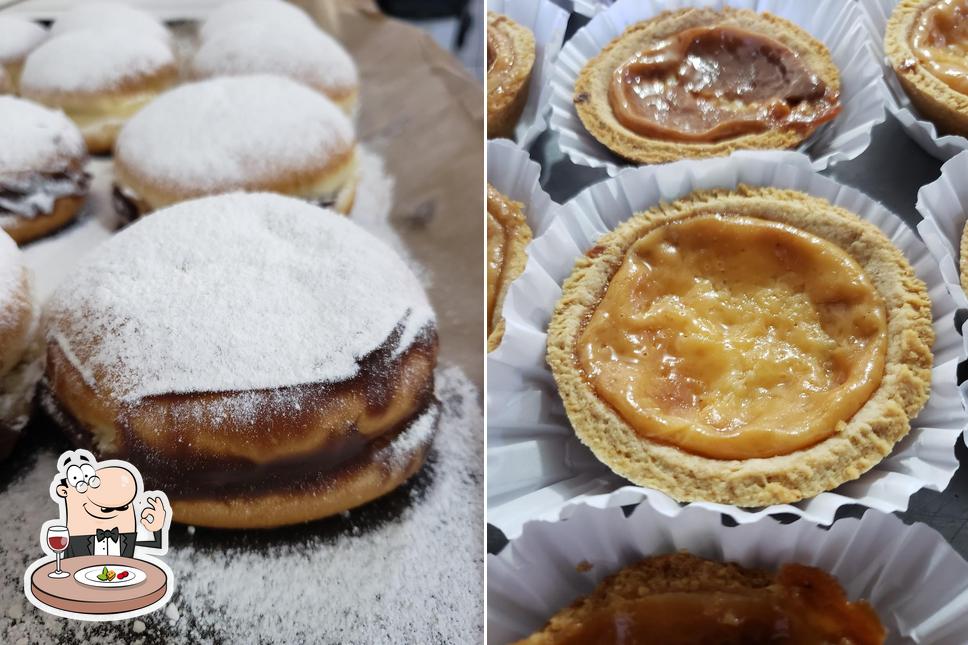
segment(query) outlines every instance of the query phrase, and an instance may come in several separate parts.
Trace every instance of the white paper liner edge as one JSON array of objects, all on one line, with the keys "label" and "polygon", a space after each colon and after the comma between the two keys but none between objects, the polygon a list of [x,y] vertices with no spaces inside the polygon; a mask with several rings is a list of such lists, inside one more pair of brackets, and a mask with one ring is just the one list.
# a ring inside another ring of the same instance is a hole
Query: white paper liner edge
[{"label": "white paper liner edge", "polygon": [[558,134],[559,147],[577,165],[605,168],[611,177],[632,163],[616,156],[588,133],[574,109],[573,100],[575,82],[584,65],[630,25],[653,17],[663,11],[692,7],[712,7],[720,10],[725,6],[770,12],[797,24],[826,45],[841,74],[843,112],[832,122],[822,127],[798,149],[811,155],[815,169],[822,170],[835,163],[857,157],[870,145],[872,127],[884,120],[884,80],[871,43],[871,32],[862,10],[852,2],[840,0],[820,0],[813,2],[798,0],[620,0],[596,16],[567,42],[558,57],[551,78],[551,109],[550,128]]},{"label": "white paper liner edge", "polygon": [[528,152],[508,139],[488,140],[487,147],[487,182],[493,186],[500,192],[513,200],[524,204],[525,216],[535,238],[541,235],[548,227],[561,206],[552,200],[540,185],[541,168],[539,164],[531,159]]},{"label": "white paper liner edge", "polygon": [[[784,525],[767,519],[737,527],[724,527],[718,514],[695,508],[673,515],[642,503],[627,518],[619,508],[600,510],[583,505],[566,522],[532,522],[498,555],[488,555],[488,643],[502,645],[539,630],[553,614],[576,599],[591,592],[603,578],[645,557],[685,550],[699,556],[733,562],[746,566],[772,569],[793,562],[819,567],[835,576],[852,600],[868,599],[890,633],[887,645],[917,642],[935,645],[962,645],[968,629],[968,564],[932,529],[924,525],[907,526],[897,517],[869,510],[859,519],[841,519],[828,531],[801,521]],[[592,564],[592,569],[580,572],[575,568],[580,563]]]},{"label": "white paper liner edge", "polygon": [[[510,287],[504,308],[507,329],[501,346],[489,355],[488,492],[489,520],[513,539],[527,520],[565,518],[576,503],[611,507],[645,500],[671,513],[693,505],[725,513],[741,524],[772,514],[791,513],[819,524],[830,524],[841,506],[857,503],[884,511],[905,510],[910,495],[922,488],[943,490],[959,466],[953,448],[966,423],[962,397],[956,384],[956,366],[968,353],[954,326],[955,305],[934,257],[902,220],[865,194],[815,173],[807,157],[797,152],[743,151],[728,157],[625,170],[617,177],[588,188],[566,204],[544,234],[530,246],[528,268]],[[931,396],[921,413],[912,422],[912,429],[888,457],[858,479],[799,503],[752,509],[703,502],[681,505],[660,491],[631,485],[605,467],[575,438],[545,359],[545,331],[563,281],[571,272],[575,259],[617,223],[662,201],[672,201],[698,189],[735,187],[739,183],[801,190],[848,209],[879,227],[905,255],[919,277],[926,283],[931,299],[936,337]]]},{"label": "white paper liner edge", "polygon": [[510,0],[488,0],[488,10],[506,15],[531,31],[535,39],[535,60],[528,90],[528,99],[515,129],[515,140],[524,148],[529,147],[547,127],[547,118],[550,107],[550,88],[549,79],[554,62],[563,44],[569,16],[568,12],[556,5],[550,0],[538,0],[534,2],[525,2]]}]

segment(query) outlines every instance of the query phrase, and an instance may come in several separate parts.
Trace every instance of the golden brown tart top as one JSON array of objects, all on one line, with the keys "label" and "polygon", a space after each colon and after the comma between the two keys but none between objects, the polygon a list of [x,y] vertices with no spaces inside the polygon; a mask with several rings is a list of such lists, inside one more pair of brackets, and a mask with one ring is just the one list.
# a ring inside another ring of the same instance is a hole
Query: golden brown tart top
[{"label": "golden brown tart top", "polygon": [[681,501],[700,500],[751,506],[798,501],[856,478],[882,460],[910,429],[910,421],[928,399],[934,330],[927,291],[900,252],[879,229],[829,202],[794,191],[744,187],[734,191],[703,191],[634,216],[606,235],[576,263],[549,324],[548,359],[575,432],[609,468],[640,485],[657,488]]},{"label": "golden brown tart top", "polygon": [[532,238],[532,233],[523,211],[523,203],[512,201],[488,183],[487,190],[487,319],[488,351],[492,351],[498,347],[503,336],[505,324],[502,312],[503,302],[511,282],[518,277],[525,267],[527,259],[525,248]]},{"label": "golden brown tart top", "polygon": [[924,6],[915,21],[910,37],[912,51],[923,66],[931,73],[951,88],[963,94],[968,94],[968,0],[937,0]]},{"label": "golden brown tart top", "polygon": [[579,117],[592,135],[618,155],[642,163],[664,162],[679,158],[721,155],[739,148],[785,148],[797,145],[820,126],[836,117],[841,110],[839,74],[825,47],[797,26],[770,14],[727,8],[722,11],[694,9],[667,12],[629,27],[583,67],[576,83],[574,100]]},{"label": "golden brown tart top", "polygon": [[708,645],[765,645],[772,642],[793,645],[881,645],[886,633],[872,607],[864,601],[850,602],[836,578],[817,568],[798,564],[784,564],[776,573],[708,560],[684,553],[647,558],[622,570],[601,582],[593,593],[557,613],[542,630],[517,645]]},{"label": "golden brown tart top", "polygon": [[527,101],[528,86],[535,59],[535,43],[533,34],[526,28],[505,15],[489,11],[487,34],[487,90],[488,138],[510,137]]}]

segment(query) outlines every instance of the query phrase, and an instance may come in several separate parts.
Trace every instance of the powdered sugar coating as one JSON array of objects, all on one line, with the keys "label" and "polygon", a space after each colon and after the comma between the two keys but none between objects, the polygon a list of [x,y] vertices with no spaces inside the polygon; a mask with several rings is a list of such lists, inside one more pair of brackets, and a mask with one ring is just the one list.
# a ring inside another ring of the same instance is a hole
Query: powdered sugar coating
[{"label": "powdered sugar coating", "polygon": [[115,157],[131,173],[174,190],[191,194],[209,193],[256,187],[289,174],[324,167],[330,158],[350,150],[355,142],[354,128],[348,117],[334,104],[319,93],[286,78],[267,76],[246,76],[214,79],[184,85],[162,95],[136,114],[123,128],[117,140]]},{"label": "powdered sugar coating", "polygon": [[225,3],[216,8],[200,28],[200,36],[204,41],[224,29],[246,22],[255,22],[263,24],[273,24],[281,27],[286,25],[303,26],[314,26],[313,20],[301,9],[288,2],[277,0],[238,0]]},{"label": "powdered sugar coating", "polygon": [[51,29],[52,36],[59,36],[70,32],[87,29],[97,31],[116,29],[132,33],[133,35],[142,34],[167,42],[170,37],[168,30],[162,23],[149,13],[122,3],[112,2],[85,2],[57,19]]},{"label": "powdered sugar coating", "polygon": [[10,96],[0,96],[0,175],[31,171],[52,172],[60,170],[85,156],[86,150],[82,135],[72,121],[62,113],[23,99]]},{"label": "powdered sugar coating", "polygon": [[24,266],[23,255],[15,241],[5,232],[0,231],[0,327],[6,323],[10,314],[7,310],[12,299],[20,287],[23,277]]},{"label": "powdered sugar coating", "polygon": [[37,23],[16,17],[0,15],[0,63],[5,64],[21,60],[47,37],[47,30]]},{"label": "powdered sugar coating", "polygon": [[229,76],[261,73],[282,75],[307,84],[322,91],[354,89],[358,84],[358,73],[353,59],[334,38],[314,27],[301,24],[277,24],[254,21],[248,21],[225,27],[204,41],[192,61],[193,72],[199,77]]},{"label": "powdered sugar coating", "polygon": [[260,389],[345,380],[358,374],[358,360],[381,345],[401,323],[408,343],[436,319],[422,288],[410,269],[388,246],[339,214],[279,195],[236,193],[184,202],[141,219],[92,252],[54,294],[48,304],[48,339],[56,342],[89,384],[110,392],[122,402],[159,394]]},{"label": "powdered sugar coating", "polygon": [[68,92],[94,93],[118,89],[124,85],[174,68],[176,58],[167,43],[142,33],[115,29],[102,31],[84,30],[73,31],[50,39],[36,49],[27,57],[21,79],[21,90],[26,94]]}]

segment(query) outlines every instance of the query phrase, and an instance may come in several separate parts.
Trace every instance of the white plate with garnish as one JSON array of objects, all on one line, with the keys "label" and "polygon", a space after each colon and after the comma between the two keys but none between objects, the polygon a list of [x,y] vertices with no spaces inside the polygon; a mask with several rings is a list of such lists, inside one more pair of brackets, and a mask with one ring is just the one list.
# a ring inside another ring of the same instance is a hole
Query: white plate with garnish
[{"label": "white plate with garnish", "polygon": [[145,572],[137,568],[117,565],[96,565],[81,569],[74,573],[75,580],[86,585],[98,587],[123,587],[137,584],[145,580],[147,576]]}]

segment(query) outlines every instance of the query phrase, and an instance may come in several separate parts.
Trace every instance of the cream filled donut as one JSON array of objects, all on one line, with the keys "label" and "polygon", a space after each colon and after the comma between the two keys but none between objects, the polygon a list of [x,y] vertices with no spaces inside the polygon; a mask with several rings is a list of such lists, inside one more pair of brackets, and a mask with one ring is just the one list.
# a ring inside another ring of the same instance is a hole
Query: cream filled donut
[{"label": "cream filled donut", "polygon": [[193,76],[201,78],[255,74],[269,74],[285,76],[301,82],[326,95],[348,114],[353,114],[357,102],[359,80],[356,66],[352,58],[335,39],[311,25],[262,22],[252,20],[230,25],[214,33],[202,42],[191,63]]},{"label": "cream filled donut", "polygon": [[24,61],[27,55],[47,37],[47,30],[37,23],[16,17],[0,15],[0,77],[5,76],[7,80],[7,90],[0,90],[15,93]]},{"label": "cream filled donut", "polygon": [[83,138],[75,125],[61,113],[20,98],[1,96],[0,101],[0,227],[19,244],[30,241],[59,228],[72,219],[82,204],[88,192],[90,178],[84,169],[87,159]]},{"label": "cream filled donut", "polygon": [[142,34],[167,42],[170,38],[170,33],[162,22],[146,12],[122,3],[112,2],[85,2],[66,13],[55,21],[51,29],[51,35],[56,36],[79,30],[92,30],[102,32],[108,30],[119,30],[135,34]]},{"label": "cream filled donut", "polygon": [[440,408],[433,391],[437,344],[435,316],[416,277],[391,248],[344,217],[298,200],[273,194],[233,193],[183,202],[134,223],[88,255],[51,298],[45,311],[47,366],[41,393],[42,405],[76,443],[104,457],[121,457],[139,466],[147,487],[166,490],[177,522],[235,528],[277,526],[324,517],[357,506],[393,490],[421,467],[436,428]]},{"label": "cream filled donut", "polygon": [[31,388],[24,386],[25,375],[24,360],[30,349],[35,332],[36,320],[32,297],[30,274],[23,261],[23,255],[12,238],[0,231],[0,458],[7,456],[12,449],[21,428],[25,423],[29,408]]},{"label": "cream filled donut", "polygon": [[122,124],[157,95],[175,82],[177,75],[175,56],[167,43],[139,32],[115,29],[105,31],[79,30],[51,38],[32,52],[25,61],[20,86],[21,94],[27,98],[64,111],[80,128],[90,153],[109,153]]},{"label": "cream filled donut", "polygon": [[301,9],[290,3],[280,0],[234,0],[218,6],[200,28],[199,32],[202,40],[206,40],[222,30],[246,22],[254,22],[263,24],[306,26],[315,26],[314,22],[310,16]]},{"label": "cream filled donut", "polygon": [[358,173],[355,133],[351,121],[332,101],[307,87],[286,78],[262,75],[220,78],[186,84],[164,94],[131,119],[119,135],[115,151],[116,205],[123,215],[135,217],[189,198],[238,190],[274,192],[293,196],[348,213],[353,203]]}]

